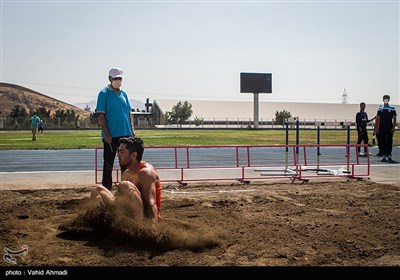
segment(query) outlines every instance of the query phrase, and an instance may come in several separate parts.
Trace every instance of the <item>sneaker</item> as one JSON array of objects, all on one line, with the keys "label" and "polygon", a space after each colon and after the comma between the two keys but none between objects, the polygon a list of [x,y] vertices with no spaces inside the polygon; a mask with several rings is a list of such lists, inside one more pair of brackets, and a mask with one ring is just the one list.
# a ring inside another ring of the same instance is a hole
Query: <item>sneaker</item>
[{"label": "sneaker", "polygon": [[388,157],[390,158],[387,158],[388,163],[389,162],[393,162],[392,158]]},{"label": "sneaker", "polygon": [[385,157],[381,159],[381,162],[388,162],[388,161]]},{"label": "sneaker", "polygon": [[361,152],[360,152],[357,154],[361,157],[365,157],[367,155],[365,154]]}]

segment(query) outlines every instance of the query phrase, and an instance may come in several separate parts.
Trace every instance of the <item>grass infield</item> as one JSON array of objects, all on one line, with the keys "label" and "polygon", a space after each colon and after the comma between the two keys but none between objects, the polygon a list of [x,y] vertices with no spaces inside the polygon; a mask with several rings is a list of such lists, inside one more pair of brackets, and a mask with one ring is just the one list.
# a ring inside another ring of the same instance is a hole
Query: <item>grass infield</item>
[{"label": "grass infield", "polygon": [[[136,130],[136,135],[144,140],[145,146],[164,146],[187,145],[259,145],[286,144],[286,130],[178,130]],[[45,130],[44,133],[37,134],[37,141],[31,141],[31,131],[25,131],[0,131],[0,150],[20,150],[43,149],[87,149],[102,146],[100,130]],[[320,144],[347,144],[347,130],[320,130]],[[300,130],[299,135],[299,144],[317,144],[317,130]],[[296,130],[289,130],[288,144],[296,144]],[[350,143],[355,144],[357,141],[357,132],[354,130],[350,130]],[[400,132],[395,132],[393,142],[394,146],[400,146]],[[372,132],[369,132],[370,143],[372,143]]]}]

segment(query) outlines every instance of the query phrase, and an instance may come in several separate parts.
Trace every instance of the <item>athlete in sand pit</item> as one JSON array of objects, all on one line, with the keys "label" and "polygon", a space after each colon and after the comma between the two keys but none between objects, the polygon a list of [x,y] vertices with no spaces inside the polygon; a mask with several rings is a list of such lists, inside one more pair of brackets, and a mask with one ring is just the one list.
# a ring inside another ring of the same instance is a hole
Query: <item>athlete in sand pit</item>
[{"label": "athlete in sand pit", "polygon": [[117,190],[114,195],[111,191],[101,185],[96,185],[96,187],[92,192],[91,197],[95,199],[99,200],[100,204],[107,208],[115,207],[121,201],[127,201],[130,206],[131,211],[134,211],[133,215],[149,219],[156,225],[160,221],[161,199],[161,193],[162,189],[159,177],[154,167],[150,164],[142,160],[142,156],[144,151],[143,141],[139,138],[132,137],[120,138],[120,145],[118,149],[118,157],[121,168],[128,168],[122,175],[122,180],[117,186]]}]

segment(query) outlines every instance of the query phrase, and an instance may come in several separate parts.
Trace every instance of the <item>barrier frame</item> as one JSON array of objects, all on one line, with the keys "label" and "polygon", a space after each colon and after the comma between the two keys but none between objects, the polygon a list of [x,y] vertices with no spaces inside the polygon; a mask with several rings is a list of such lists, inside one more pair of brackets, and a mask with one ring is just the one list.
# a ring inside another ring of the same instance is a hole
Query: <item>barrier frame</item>
[{"label": "barrier frame", "polygon": [[[213,145],[207,146],[203,145],[195,146],[149,146],[145,147],[145,151],[157,149],[173,149],[173,167],[155,166],[158,171],[173,170],[179,170],[179,178],[171,179],[165,179],[161,178],[161,182],[175,182],[181,184],[186,184],[187,182],[216,181],[233,180],[248,183],[252,180],[263,180],[284,178],[288,178],[293,182],[297,180],[302,181],[307,181],[311,178],[339,178],[360,179],[370,176],[370,159],[368,145],[362,144],[290,144],[286,145]],[[193,150],[200,149],[221,149],[219,148],[234,149],[235,157],[235,163],[231,165],[206,166],[194,166],[191,161],[191,155]],[[258,148],[273,149],[285,149],[286,153],[286,160],[285,164],[254,164],[252,161],[253,150]],[[191,178],[186,174],[189,170],[196,170],[222,171],[235,168],[240,170],[240,176],[232,176],[220,177],[212,176],[205,178]],[[340,148],[345,149],[344,161],[339,163],[335,162],[321,163],[319,161],[321,154],[321,148]],[[98,146],[95,150],[95,182],[100,184],[98,173],[100,171],[98,161],[99,160],[98,151],[104,148]],[[113,183],[118,183],[120,180],[120,170],[114,168],[115,176],[113,176]],[[367,153],[367,157],[361,160],[357,150],[366,148]],[[185,162],[182,166],[182,159],[179,161],[178,151],[184,151]],[[308,149],[316,148],[316,153],[314,157],[309,156]],[[257,176],[250,176],[245,174],[249,171],[259,172]],[[367,172],[357,172],[356,167],[364,167]],[[239,149],[245,149],[244,155],[246,157],[241,159]],[[310,160],[310,158],[317,159],[317,162]],[[272,171],[276,173],[267,173]],[[288,159],[290,155],[291,160]],[[244,162],[247,164],[240,164]]]}]

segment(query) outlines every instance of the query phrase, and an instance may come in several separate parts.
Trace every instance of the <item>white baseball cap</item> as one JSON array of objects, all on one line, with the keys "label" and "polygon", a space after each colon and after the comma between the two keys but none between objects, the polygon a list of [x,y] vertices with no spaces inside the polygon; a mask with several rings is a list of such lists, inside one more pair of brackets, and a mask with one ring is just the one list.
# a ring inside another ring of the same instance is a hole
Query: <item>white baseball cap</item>
[{"label": "white baseball cap", "polygon": [[123,70],[119,68],[115,67],[114,67],[109,70],[109,76],[111,76],[111,78],[116,78],[120,77],[123,78]]}]

